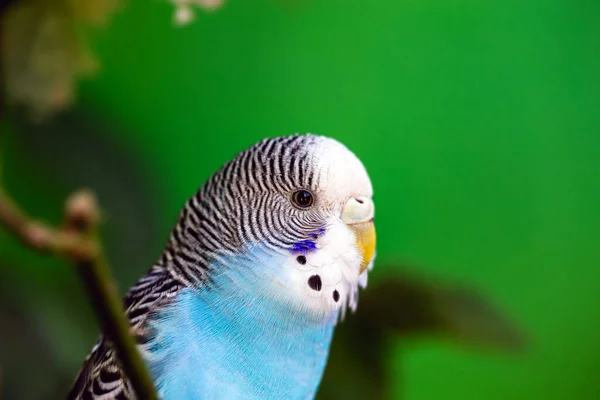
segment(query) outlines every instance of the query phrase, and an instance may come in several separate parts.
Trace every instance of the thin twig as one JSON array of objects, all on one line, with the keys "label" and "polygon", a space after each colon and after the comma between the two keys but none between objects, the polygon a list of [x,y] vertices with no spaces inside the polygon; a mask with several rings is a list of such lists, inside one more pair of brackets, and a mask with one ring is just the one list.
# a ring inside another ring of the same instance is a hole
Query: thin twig
[{"label": "thin twig", "polygon": [[87,190],[75,192],[66,201],[63,227],[55,228],[27,216],[0,188],[0,225],[4,226],[25,244],[35,250],[64,257],[74,263],[81,277],[104,332],[114,345],[123,368],[139,399],[157,399],[156,391],[146,365],[139,352],[130,331],[130,325],[126,317],[109,268],[105,260],[97,231],[99,220],[99,214],[95,196]]}]

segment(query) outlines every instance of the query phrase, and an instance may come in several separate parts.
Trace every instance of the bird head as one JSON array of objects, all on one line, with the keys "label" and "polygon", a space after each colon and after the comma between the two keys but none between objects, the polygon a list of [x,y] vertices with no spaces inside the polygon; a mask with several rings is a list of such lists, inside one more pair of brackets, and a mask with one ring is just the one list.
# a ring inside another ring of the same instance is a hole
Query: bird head
[{"label": "bird head", "polygon": [[[302,308],[324,315],[356,306],[359,286],[366,286],[368,268],[372,266],[375,253],[375,240],[373,190],[369,177],[361,161],[346,147],[334,139],[310,134],[265,139],[239,154],[212,177],[190,201],[183,213],[184,224],[174,231],[174,238],[192,237],[204,253],[203,262],[210,264],[211,260],[237,254],[250,254],[258,248],[263,255],[253,268],[258,273],[268,270],[275,286],[279,288],[277,297],[290,304],[300,304]],[[198,269],[202,273],[211,268]],[[190,246],[178,246],[184,250]]]}]

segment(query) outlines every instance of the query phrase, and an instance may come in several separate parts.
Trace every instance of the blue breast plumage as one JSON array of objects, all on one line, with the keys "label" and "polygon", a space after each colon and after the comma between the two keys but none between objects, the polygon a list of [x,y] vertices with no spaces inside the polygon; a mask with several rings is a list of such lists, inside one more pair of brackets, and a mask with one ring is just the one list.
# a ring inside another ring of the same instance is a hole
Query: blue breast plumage
[{"label": "blue breast plumage", "polygon": [[147,357],[161,398],[168,399],[308,399],[314,396],[324,370],[335,323],[337,319],[337,313],[326,316],[297,312],[286,301],[280,286],[284,283],[284,270],[281,265],[285,257],[254,249],[251,254],[222,259],[211,266],[215,273],[209,287],[187,288],[178,294],[174,302],[155,316],[151,324],[155,333]]}]

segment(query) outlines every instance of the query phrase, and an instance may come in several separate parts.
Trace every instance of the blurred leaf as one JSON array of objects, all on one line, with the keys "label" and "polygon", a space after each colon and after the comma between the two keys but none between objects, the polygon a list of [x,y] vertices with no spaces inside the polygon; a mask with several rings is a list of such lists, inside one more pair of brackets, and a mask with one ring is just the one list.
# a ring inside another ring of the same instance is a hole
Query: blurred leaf
[{"label": "blurred leaf", "polygon": [[85,39],[83,31],[87,26],[100,26],[105,23],[120,4],[120,0],[18,0],[2,13],[2,64],[8,104],[25,106],[35,117],[42,118],[69,107],[73,102],[76,95],[77,81],[96,72],[99,66]]},{"label": "blurred leaf", "polygon": [[317,398],[325,399],[337,398],[352,399],[382,399],[391,398],[392,378],[397,383],[398,375],[388,376],[387,366],[390,345],[397,340],[419,339],[426,337],[435,337],[448,339],[457,344],[487,349],[514,351],[524,348],[523,336],[509,317],[485,296],[467,285],[451,283],[419,275],[395,264],[381,269],[388,271],[393,271],[369,283],[368,289],[362,292],[356,314],[348,316],[346,321],[338,326],[332,346],[330,358]]},{"label": "blurred leaf", "polygon": [[372,284],[362,295],[360,307],[356,317],[362,326],[372,328],[406,337],[414,337],[424,335],[435,335],[465,344],[513,350],[518,349],[523,345],[523,338],[511,319],[487,297],[471,286],[464,284],[458,284],[423,276],[409,271],[405,268],[387,267],[397,271]]}]

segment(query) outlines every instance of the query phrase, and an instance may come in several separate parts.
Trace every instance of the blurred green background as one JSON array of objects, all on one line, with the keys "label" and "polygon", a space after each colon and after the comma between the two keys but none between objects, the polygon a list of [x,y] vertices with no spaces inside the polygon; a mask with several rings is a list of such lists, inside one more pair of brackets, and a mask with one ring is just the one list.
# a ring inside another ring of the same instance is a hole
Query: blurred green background
[{"label": "blurred green background", "polygon": [[[518,356],[459,350],[436,340],[396,344],[385,367],[398,376],[392,393],[405,399],[599,399],[600,355],[600,77],[600,3],[595,0],[512,0],[479,2],[467,0],[383,1],[314,0],[289,2],[232,0],[215,13],[200,12],[192,25],[175,29],[171,23],[172,6],[164,2],[130,0],[106,30],[94,35],[94,45],[103,64],[101,75],[81,85],[79,106],[44,126],[34,126],[16,118],[5,124],[1,143],[3,184],[31,214],[59,223],[63,198],[83,185],[95,189],[105,212],[104,235],[113,270],[123,291],[137,280],[158,256],[182,204],[213,172],[242,149],[265,137],[308,131],[340,139],[362,159],[372,178],[377,206],[378,256],[413,259],[431,274],[472,283],[488,293],[519,321],[531,341],[527,353]],[[65,263],[31,253],[0,231],[0,377],[8,399],[62,398],[99,331],[77,277]],[[385,278],[386,267],[373,273]]]}]

